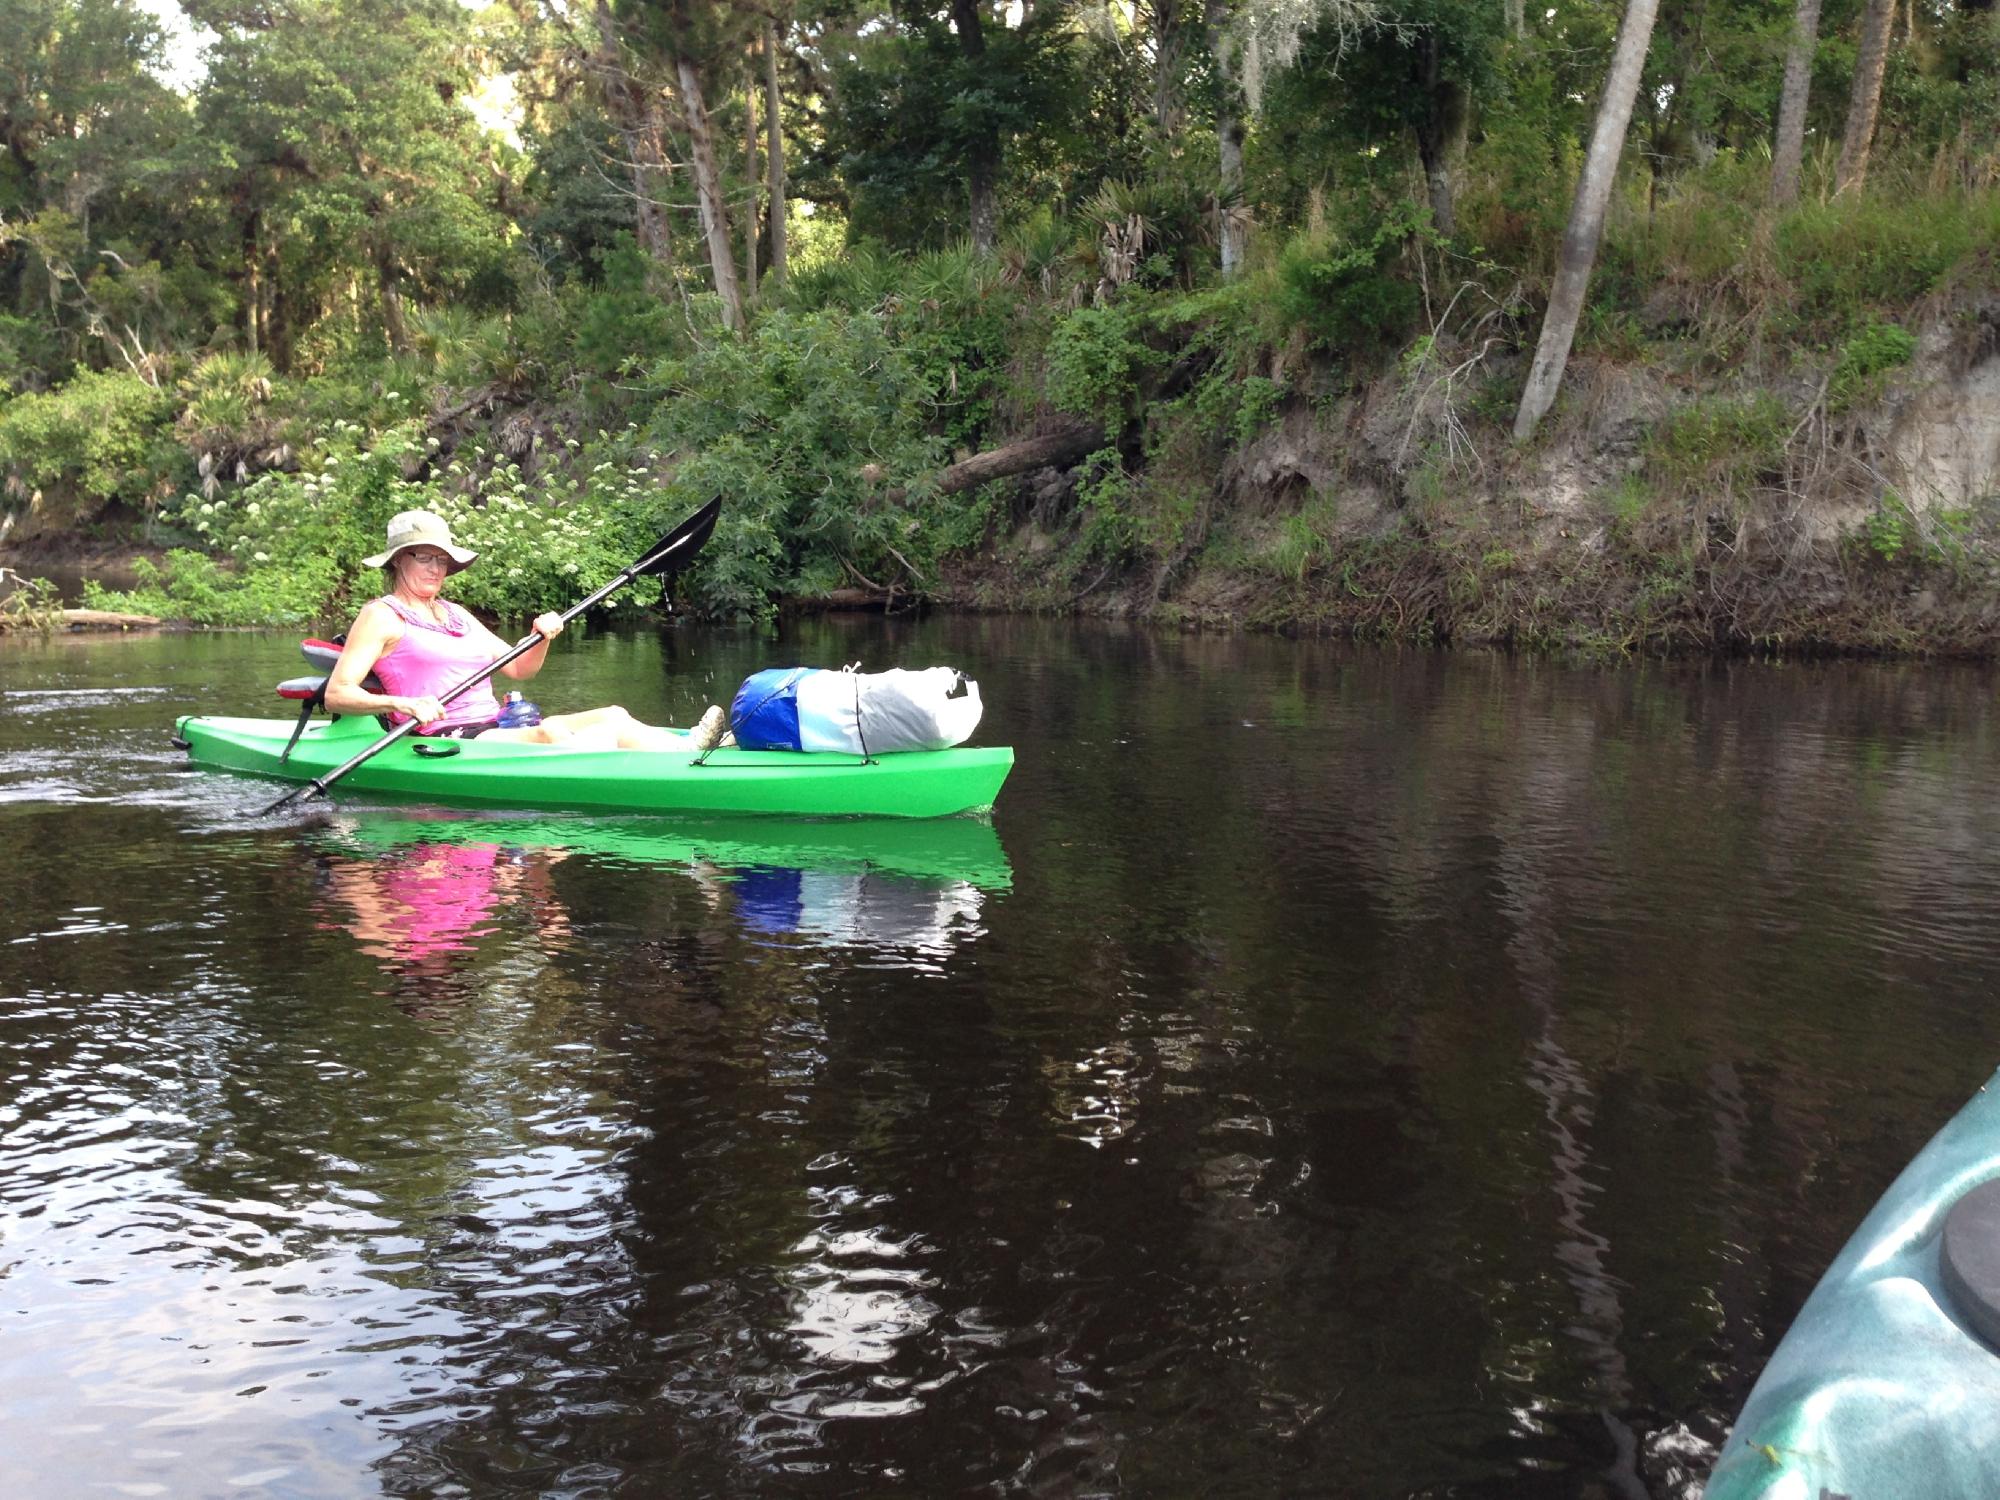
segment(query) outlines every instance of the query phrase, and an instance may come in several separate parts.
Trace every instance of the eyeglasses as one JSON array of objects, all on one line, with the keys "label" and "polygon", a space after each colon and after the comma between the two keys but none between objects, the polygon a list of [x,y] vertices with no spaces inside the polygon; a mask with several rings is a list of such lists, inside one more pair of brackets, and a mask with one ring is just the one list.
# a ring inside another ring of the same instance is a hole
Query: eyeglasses
[{"label": "eyeglasses", "polygon": [[446,554],[439,552],[411,552],[404,554],[412,564],[427,568],[446,568],[451,560]]}]

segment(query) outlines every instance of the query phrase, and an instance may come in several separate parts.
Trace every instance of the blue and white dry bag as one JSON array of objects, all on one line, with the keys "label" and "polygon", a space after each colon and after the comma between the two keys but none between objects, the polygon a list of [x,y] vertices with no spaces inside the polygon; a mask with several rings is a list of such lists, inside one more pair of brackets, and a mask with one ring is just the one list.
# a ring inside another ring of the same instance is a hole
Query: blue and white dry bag
[{"label": "blue and white dry bag", "polygon": [[739,746],[751,749],[779,749],[867,754],[947,748],[963,742],[975,729],[983,712],[977,684],[952,667],[939,667],[922,670],[893,670],[880,673],[802,668],[766,669],[745,679],[732,703],[731,727]]}]

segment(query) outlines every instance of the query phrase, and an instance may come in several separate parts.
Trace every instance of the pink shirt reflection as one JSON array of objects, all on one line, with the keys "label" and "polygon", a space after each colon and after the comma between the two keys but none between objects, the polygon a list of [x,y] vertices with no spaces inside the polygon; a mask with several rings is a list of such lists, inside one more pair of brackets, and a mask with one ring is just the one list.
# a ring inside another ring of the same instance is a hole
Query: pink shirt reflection
[{"label": "pink shirt reflection", "polygon": [[494,914],[502,894],[501,847],[491,843],[458,844],[441,842],[420,845],[373,864],[348,865],[336,870],[335,887],[356,914],[350,929],[361,951],[376,958],[404,964],[473,951],[477,941],[495,931]]}]

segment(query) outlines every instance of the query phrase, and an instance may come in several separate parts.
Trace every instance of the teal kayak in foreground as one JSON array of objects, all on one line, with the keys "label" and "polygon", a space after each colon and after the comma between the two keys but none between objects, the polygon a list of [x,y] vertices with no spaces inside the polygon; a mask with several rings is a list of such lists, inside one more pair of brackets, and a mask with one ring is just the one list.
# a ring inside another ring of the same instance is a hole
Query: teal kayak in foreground
[{"label": "teal kayak in foreground", "polygon": [[[990,809],[1013,763],[1012,748],[962,748],[882,754],[871,758],[835,753],[718,749],[701,758],[689,751],[587,751],[495,740],[428,740],[408,735],[337,782],[340,789],[453,805],[621,813],[759,814],[798,817],[941,817]],[[373,717],[352,717],[310,725],[286,757],[293,721],[187,715],[176,724],[195,766],[304,783],[325,775],[383,737]]]},{"label": "teal kayak in foreground", "polygon": [[1704,1500],[1910,1500],[2000,1496],[2000,1356],[1991,1337],[2000,1331],[2000,1084],[1999,1074],[1912,1160],[1827,1270],[1754,1387],[1712,1473]]}]

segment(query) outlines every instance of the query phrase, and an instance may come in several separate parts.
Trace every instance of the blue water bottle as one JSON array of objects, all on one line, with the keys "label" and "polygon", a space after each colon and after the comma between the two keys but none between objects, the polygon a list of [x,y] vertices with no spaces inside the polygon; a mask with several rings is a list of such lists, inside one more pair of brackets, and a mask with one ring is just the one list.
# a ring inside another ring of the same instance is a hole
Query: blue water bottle
[{"label": "blue water bottle", "polygon": [[519,689],[506,692],[497,720],[498,727],[508,728],[536,726],[541,722],[542,716],[537,705],[525,699]]}]

